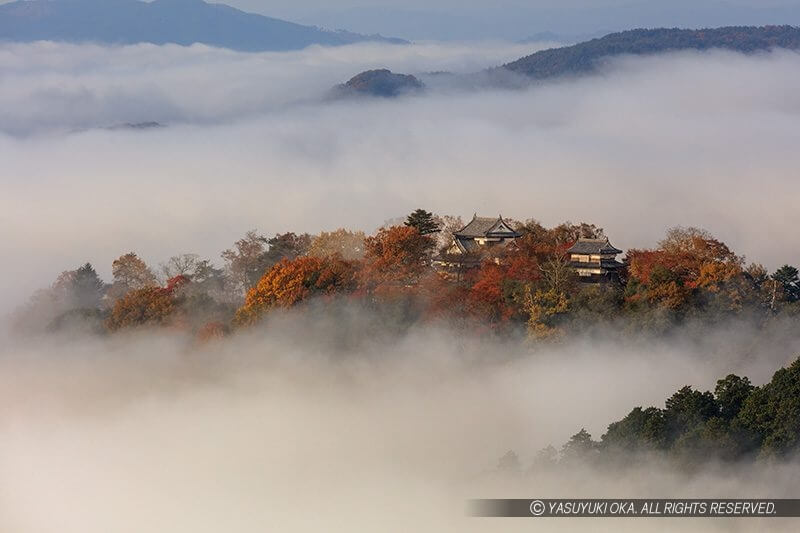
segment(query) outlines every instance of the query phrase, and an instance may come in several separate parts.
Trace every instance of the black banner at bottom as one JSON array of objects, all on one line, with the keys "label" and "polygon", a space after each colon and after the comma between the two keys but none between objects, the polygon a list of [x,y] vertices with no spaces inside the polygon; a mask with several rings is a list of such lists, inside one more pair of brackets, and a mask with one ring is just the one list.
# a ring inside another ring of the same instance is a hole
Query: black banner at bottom
[{"label": "black banner at bottom", "polygon": [[477,499],[469,501],[469,515],[477,517],[548,517],[552,518],[569,517],[695,517],[739,518],[750,517],[766,518],[779,517],[800,517],[800,499]]}]

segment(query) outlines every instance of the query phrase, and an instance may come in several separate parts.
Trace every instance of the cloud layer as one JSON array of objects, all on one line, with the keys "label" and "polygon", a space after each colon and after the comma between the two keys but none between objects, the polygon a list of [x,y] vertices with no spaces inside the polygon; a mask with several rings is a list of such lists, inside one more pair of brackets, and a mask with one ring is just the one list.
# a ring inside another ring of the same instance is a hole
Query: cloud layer
[{"label": "cloud layer", "polygon": [[[729,371],[750,375],[760,385],[775,368],[789,362],[786,332],[774,331],[755,350],[747,327],[706,331],[699,344],[679,332],[674,339],[624,343],[580,340],[530,353],[524,346],[420,327],[400,337],[386,337],[360,314],[321,319],[292,315],[275,317],[264,327],[206,347],[188,346],[183,338],[156,332],[100,338],[52,338],[0,347],[0,529],[17,533],[121,533],[155,529],[172,532],[341,531],[528,531],[531,523],[469,519],[464,514],[464,500],[474,497],[786,497],[799,491],[797,466],[731,468],[688,475],[658,463],[613,475],[584,470],[521,477],[494,473],[498,458],[512,447],[527,465],[538,450],[550,443],[558,446],[584,426],[598,438],[610,421],[621,418],[635,405],[658,405],[684,383],[707,389]],[[753,527],[753,521],[684,520],[674,525],[692,531]],[[622,531],[660,530],[662,523],[613,521],[601,525]],[[585,521],[546,524],[568,531],[585,528]],[[770,520],[766,528],[790,531],[791,524]]]},{"label": "cloud layer", "polygon": [[387,67],[402,72],[448,71],[470,72],[518,58],[542,47],[535,44],[486,43],[475,45],[423,43],[410,46],[392,46],[370,43],[341,47],[314,46],[295,52],[242,53],[200,45],[185,47],[174,45],[159,46],[147,44],[115,47],[40,42],[32,44],[0,44],[0,68],[5,73],[0,88],[0,130],[13,134],[26,134],[50,130],[71,130],[154,120],[168,123],[181,122],[206,124],[248,117],[281,108],[287,104],[319,99],[331,87],[366,69]]}]

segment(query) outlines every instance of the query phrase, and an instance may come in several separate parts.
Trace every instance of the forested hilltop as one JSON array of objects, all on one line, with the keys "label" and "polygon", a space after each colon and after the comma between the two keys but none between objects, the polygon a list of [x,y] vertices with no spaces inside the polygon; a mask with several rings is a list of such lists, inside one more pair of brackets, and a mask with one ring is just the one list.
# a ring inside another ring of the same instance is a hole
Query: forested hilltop
[{"label": "forested hilltop", "polygon": [[[665,401],[664,407],[635,407],[621,420],[611,423],[598,442],[583,428],[558,450],[551,445],[539,451],[528,471],[534,474],[553,469],[592,466],[614,472],[639,466],[653,459],[665,459],[685,472],[693,472],[704,466],[746,461],[783,461],[796,459],[800,446],[800,357],[790,365],[775,372],[770,382],[755,387],[747,377],[730,374],[718,380],[714,392],[697,390],[688,385],[681,388]],[[510,451],[498,461],[500,470],[522,471],[522,465],[515,451]]]},{"label": "forested hilltop", "polygon": [[775,26],[753,27],[742,26],[695,30],[683,29],[638,29],[615,33],[570,46],[540,51],[500,67],[532,78],[539,79],[588,73],[597,68],[599,60],[623,54],[644,55],[680,50],[705,50],[718,48],[747,53],[775,48],[783,48],[793,50],[800,48],[800,29],[792,26]]},{"label": "forested hilltop", "polygon": [[[458,217],[440,216],[418,209],[397,225],[386,225],[372,235],[344,229],[312,235],[288,232],[270,237],[251,231],[222,253],[222,267],[194,254],[176,255],[154,270],[132,251],[112,261],[112,282],[104,283],[90,263],[61,274],[50,287],[39,291],[13,317],[13,331],[21,336],[51,333],[109,336],[131,331],[176,333],[199,343],[226,342],[224,338],[257,328],[271,314],[291,310],[288,320],[328,318],[346,336],[367,330],[370,334],[399,335],[418,325],[441,326],[456,334],[524,340],[534,349],[570,339],[590,339],[595,334],[644,338],[646,346],[661,335],[683,338],[694,329],[706,335],[747,324],[754,338],[752,349],[757,358],[761,340],[777,330],[794,332],[800,324],[800,276],[796,267],[785,265],[771,273],[757,263],[748,263],[723,242],[699,228],[672,227],[653,248],[626,250],[621,260],[576,261],[576,254],[618,255],[602,228],[588,223],[564,223],[549,229],[537,222],[475,217],[467,225]],[[615,423],[596,442],[586,430],[579,431],[558,451],[550,446],[538,454],[532,469],[560,468],[576,464],[616,468],[659,457],[691,469],[712,459],[722,462],[767,458],[792,459],[800,446],[800,358],[758,388],[745,377],[730,375],[720,378],[713,392],[682,387],[662,407],[640,406]],[[590,283],[580,271],[613,265],[615,275]],[[501,468],[523,471],[515,452],[509,452],[500,462]],[[471,239],[495,239],[496,245],[469,244]]]},{"label": "forested hilltop", "polygon": [[[154,270],[132,251],[113,260],[111,283],[103,282],[90,264],[62,273],[50,287],[39,291],[13,315],[14,332],[24,334],[81,329],[103,334],[145,327],[168,328],[202,338],[225,336],[239,329],[253,327],[273,311],[294,308],[335,314],[342,304],[362,308],[384,328],[400,332],[416,324],[434,323],[474,333],[526,337],[535,342],[557,342],[569,335],[595,332],[660,335],[688,322],[707,326],[737,319],[762,327],[778,319],[796,321],[800,307],[800,281],[796,267],[786,265],[771,273],[758,263],[748,264],[726,244],[697,228],[673,228],[651,249],[626,250],[621,262],[602,260],[616,269],[613,278],[590,284],[578,274],[591,263],[576,263],[568,252],[579,239],[594,239],[588,243],[608,243],[603,230],[595,225],[566,223],[548,229],[534,220],[522,222],[499,218],[510,237],[503,246],[476,246],[461,253],[453,236],[466,228],[460,217],[438,216],[418,209],[402,223],[381,228],[373,235],[342,229],[317,235],[286,233],[268,237],[252,231],[222,253],[222,267],[190,253],[173,257]],[[484,224],[491,237],[491,219],[475,219],[468,225]]]}]

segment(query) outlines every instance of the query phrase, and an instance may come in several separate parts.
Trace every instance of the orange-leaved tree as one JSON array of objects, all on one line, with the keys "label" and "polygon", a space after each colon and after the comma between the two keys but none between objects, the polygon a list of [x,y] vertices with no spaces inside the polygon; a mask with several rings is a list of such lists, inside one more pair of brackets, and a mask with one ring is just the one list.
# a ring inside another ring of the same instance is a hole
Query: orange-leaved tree
[{"label": "orange-leaved tree", "polygon": [[377,234],[365,239],[365,255],[361,283],[363,289],[372,294],[387,291],[408,289],[416,285],[424,274],[428,273],[430,254],[436,242],[429,236],[420,234],[415,227],[405,226],[394,226],[379,230]]},{"label": "orange-leaved tree", "polygon": [[659,243],[659,248],[655,250],[630,250],[627,255],[629,280],[626,299],[631,303],[644,300],[674,309],[682,307],[699,288],[714,294],[726,289],[733,289],[736,294],[730,294],[734,301],[740,299],[741,284],[735,282],[743,277],[743,259],[730,250],[727,245],[711,236],[708,232],[695,228],[677,228],[669,229],[665,239]]},{"label": "orange-leaved tree", "polygon": [[355,290],[357,283],[357,268],[354,262],[344,260],[338,257],[321,257],[303,256],[292,260],[284,259],[268,270],[255,286],[247,294],[244,305],[236,312],[234,323],[241,326],[255,323],[270,309],[281,307],[286,308],[291,307],[314,296],[349,292]]},{"label": "orange-leaved tree", "polygon": [[121,298],[117,300],[106,322],[107,328],[112,331],[133,327],[172,324],[175,320],[175,314],[180,305],[182,297],[181,288],[188,284],[190,280],[185,276],[177,276],[168,280],[166,287],[145,287],[130,291]]}]

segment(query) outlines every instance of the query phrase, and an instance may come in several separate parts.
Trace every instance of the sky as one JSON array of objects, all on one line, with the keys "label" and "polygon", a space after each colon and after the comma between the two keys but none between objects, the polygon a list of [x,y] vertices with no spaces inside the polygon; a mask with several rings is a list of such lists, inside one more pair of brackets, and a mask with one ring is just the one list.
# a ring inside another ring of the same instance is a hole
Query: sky
[{"label": "sky", "polygon": [[580,39],[600,33],[640,27],[702,27],[732,25],[800,24],[800,0],[675,0],[668,2],[660,0],[533,0],[525,2],[517,0],[486,1],[482,0],[409,0],[401,2],[394,0],[348,0],[333,2],[322,0],[228,0],[222,2],[247,11],[331,29],[346,29],[368,34],[376,33],[415,40],[484,40],[491,39],[520,40],[544,32],[554,32],[569,40]]},{"label": "sky", "polygon": [[242,9],[331,28],[343,28],[364,33],[378,33],[411,39],[460,40],[493,39],[521,39],[543,32],[554,32],[569,38],[579,38],[593,34],[639,27],[667,26],[694,27],[727,25],[800,24],[800,0],[675,0],[668,2],[657,0],[535,0],[524,2],[517,0],[501,0],[489,2],[482,0],[437,0],[433,1],[411,0],[400,2],[396,0],[346,0],[333,3],[320,0],[291,1],[232,0],[231,4]]},{"label": "sky", "polygon": [[[536,8],[560,8],[578,10],[590,7],[615,8],[638,6],[646,6],[655,11],[663,2],[656,0],[532,0],[524,2],[517,0],[498,0],[494,1],[480,0],[405,0],[401,2],[394,0],[336,0],[336,8],[345,9],[364,7],[423,8],[429,10],[443,10],[453,12],[491,7],[496,10],[521,7]],[[329,7],[331,2],[323,0],[227,0],[222,2],[249,11],[266,13],[288,9],[290,5],[299,10],[303,9],[308,10]],[[729,0],[725,2],[701,0],[691,4],[728,5],[753,7],[798,6],[797,0]],[[673,4],[686,6],[691,5],[685,0],[678,0]]]}]

